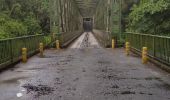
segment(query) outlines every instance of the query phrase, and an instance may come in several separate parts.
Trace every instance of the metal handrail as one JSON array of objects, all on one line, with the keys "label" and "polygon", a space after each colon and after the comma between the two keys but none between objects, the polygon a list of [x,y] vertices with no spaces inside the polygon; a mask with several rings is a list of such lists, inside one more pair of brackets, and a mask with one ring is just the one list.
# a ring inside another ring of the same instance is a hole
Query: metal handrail
[{"label": "metal handrail", "polygon": [[161,36],[149,34],[134,33],[130,32],[126,32],[126,41],[130,42],[131,46],[132,47],[140,51],[142,50],[142,47],[148,47],[149,53],[149,55],[153,57],[157,60],[168,65],[170,65],[170,37],[166,36]]},{"label": "metal handrail", "polygon": [[169,38],[170,40],[170,37],[166,36],[155,35],[149,34],[137,33],[129,32],[125,32],[128,34],[132,34],[143,35],[155,37],[165,38]]},{"label": "metal handrail", "polygon": [[28,50],[28,56],[31,55],[37,51],[39,47],[39,43],[44,43],[45,46],[49,45],[51,43],[51,39],[50,35],[45,35],[42,34],[38,35],[34,35],[18,37],[15,38],[3,39],[0,40],[0,70],[1,68],[16,62],[16,61],[20,60],[21,56],[21,49],[23,48],[27,48]]}]

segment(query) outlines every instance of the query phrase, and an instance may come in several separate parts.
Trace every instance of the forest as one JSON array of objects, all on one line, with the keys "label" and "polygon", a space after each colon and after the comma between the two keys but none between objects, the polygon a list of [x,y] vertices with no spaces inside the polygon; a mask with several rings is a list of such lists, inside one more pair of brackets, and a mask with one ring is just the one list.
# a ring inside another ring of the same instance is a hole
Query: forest
[{"label": "forest", "polygon": [[28,35],[43,34],[41,33],[45,34],[49,33],[50,24],[49,9],[48,0],[0,0],[0,39],[16,37]]},{"label": "forest", "polygon": [[[49,0],[0,0],[0,39],[16,37],[28,35],[43,34],[49,34],[50,32],[50,21]],[[137,32],[142,33],[149,34],[166,35],[170,35],[170,5],[170,0],[122,0],[122,23],[123,31]]]},{"label": "forest", "polygon": [[127,31],[142,33],[149,34],[159,35],[170,36],[170,0],[141,0],[139,4],[135,4],[131,9],[131,11],[129,15],[128,16],[128,20]]}]

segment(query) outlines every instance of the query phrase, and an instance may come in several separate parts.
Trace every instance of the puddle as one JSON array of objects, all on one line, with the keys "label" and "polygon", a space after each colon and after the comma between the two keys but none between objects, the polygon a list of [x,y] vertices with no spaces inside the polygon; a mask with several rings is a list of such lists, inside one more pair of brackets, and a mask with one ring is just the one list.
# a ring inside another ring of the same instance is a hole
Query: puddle
[{"label": "puddle", "polygon": [[41,84],[36,86],[31,84],[26,84],[22,86],[22,87],[26,89],[28,95],[29,93],[34,95],[35,98],[37,98],[44,95],[48,95],[52,93],[53,93],[54,90],[55,89],[46,85],[41,85]]},{"label": "puddle", "polygon": [[26,69],[29,70],[41,70],[45,68],[28,68],[30,69]]},{"label": "puddle", "polygon": [[58,56],[51,56],[47,55],[49,56],[46,55],[42,57],[45,58],[58,58]]},{"label": "puddle", "polygon": [[110,62],[108,61],[103,61],[105,60],[101,61],[98,61],[99,64],[110,64]]},{"label": "puddle", "polygon": [[138,94],[145,95],[154,95],[151,93],[147,93],[141,92]]},{"label": "puddle", "polygon": [[117,95],[115,96],[120,95],[131,95],[135,94],[133,95],[137,94],[133,91],[112,91],[108,92],[103,92],[101,93],[105,95],[103,96],[113,95]]},{"label": "puddle", "polygon": [[117,85],[112,85],[110,88],[118,89],[120,87]]},{"label": "puddle", "polygon": [[145,80],[160,80],[160,78],[158,77],[149,77],[145,78]]},{"label": "puddle", "polygon": [[121,92],[122,95],[133,94],[137,94],[135,92],[129,91],[125,91]]},{"label": "puddle", "polygon": [[116,75],[108,74],[110,75],[103,74],[105,75],[101,74],[96,77],[99,78],[110,80],[119,80],[128,79],[123,77],[119,77]]},{"label": "puddle", "polygon": [[102,72],[105,73],[114,72],[115,70],[111,68],[108,68],[111,66],[107,66],[99,68],[98,69],[94,71],[98,72]]},{"label": "puddle", "polygon": [[27,77],[17,77],[15,78],[8,79],[6,80],[0,81],[0,83],[10,84],[14,83],[18,83],[18,80],[23,79],[29,78]]}]

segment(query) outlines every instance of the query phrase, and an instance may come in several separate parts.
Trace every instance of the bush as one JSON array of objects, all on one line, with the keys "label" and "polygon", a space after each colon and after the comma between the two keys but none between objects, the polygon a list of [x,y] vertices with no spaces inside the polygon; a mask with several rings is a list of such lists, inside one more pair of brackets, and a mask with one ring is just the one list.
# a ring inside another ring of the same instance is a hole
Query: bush
[{"label": "bush", "polygon": [[0,27],[0,39],[8,38],[9,36],[9,34],[6,34],[5,30],[4,32],[4,27]]},{"label": "bush", "polygon": [[10,37],[14,37],[19,36],[27,35],[27,28],[23,23],[16,21],[10,20],[12,21],[8,21],[4,24],[5,28],[5,31],[8,32],[6,33],[10,35]]},{"label": "bush", "polygon": [[0,4],[3,6],[0,6],[0,38],[4,38],[17,37],[25,35],[33,35],[42,33],[42,29],[43,31],[43,33],[49,33],[50,30],[49,25],[50,27],[49,18],[49,14],[48,10],[49,8],[48,3],[49,5],[49,0],[11,0],[0,0]]},{"label": "bush", "polygon": [[16,37],[20,36],[27,35],[27,28],[23,23],[16,20],[14,20],[10,18],[6,15],[4,14],[0,14],[0,30],[1,28],[0,33],[0,37],[3,38],[7,38]]},{"label": "bush", "polygon": [[40,26],[38,21],[34,18],[29,17],[25,19],[24,22],[24,23],[27,27],[27,31],[28,35],[31,35],[43,33],[42,32],[41,26]]}]

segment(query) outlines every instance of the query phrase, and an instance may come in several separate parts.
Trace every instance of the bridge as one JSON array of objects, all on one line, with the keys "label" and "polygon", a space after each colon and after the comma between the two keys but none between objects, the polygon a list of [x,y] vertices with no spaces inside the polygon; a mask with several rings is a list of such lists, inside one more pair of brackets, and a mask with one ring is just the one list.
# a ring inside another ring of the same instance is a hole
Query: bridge
[{"label": "bridge", "polygon": [[0,40],[0,100],[162,100],[170,100],[170,73],[169,75],[170,67],[170,37],[161,36],[129,32],[122,32],[121,25],[121,0],[50,0],[50,6],[51,20],[50,24],[51,30],[51,34],[26,36],[15,38]]}]

